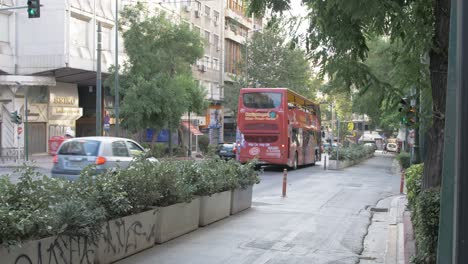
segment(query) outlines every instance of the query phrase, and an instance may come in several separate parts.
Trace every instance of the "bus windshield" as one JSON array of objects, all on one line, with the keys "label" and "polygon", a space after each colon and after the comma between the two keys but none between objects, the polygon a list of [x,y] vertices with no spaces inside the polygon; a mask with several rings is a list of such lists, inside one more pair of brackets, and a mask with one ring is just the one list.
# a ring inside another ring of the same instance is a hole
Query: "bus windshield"
[{"label": "bus windshield", "polygon": [[244,106],[248,108],[261,109],[265,109],[278,108],[281,104],[282,98],[282,94],[277,92],[254,92],[252,93],[244,93],[243,96],[243,102]]}]

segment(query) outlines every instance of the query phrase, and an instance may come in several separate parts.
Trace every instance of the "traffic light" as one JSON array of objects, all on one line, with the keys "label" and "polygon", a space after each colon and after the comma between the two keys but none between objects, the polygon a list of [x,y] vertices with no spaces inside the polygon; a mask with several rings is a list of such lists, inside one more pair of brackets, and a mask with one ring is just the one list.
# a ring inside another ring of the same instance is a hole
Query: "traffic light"
[{"label": "traffic light", "polygon": [[40,16],[40,0],[28,0],[27,3],[28,9],[27,7],[28,17],[31,18],[39,18]]},{"label": "traffic light", "polygon": [[22,116],[21,115],[17,115],[16,118],[16,124],[21,124],[22,122]]},{"label": "traffic light", "polygon": [[408,102],[406,98],[402,98],[400,101],[401,106],[399,109],[399,111],[401,114],[402,115],[401,120],[404,125],[409,127],[413,126],[416,122],[416,115],[417,115],[415,107],[411,106]]},{"label": "traffic light", "polygon": [[17,115],[18,117],[17,111],[13,111],[11,112],[10,113],[10,118],[11,122],[16,123],[17,121]]},{"label": "traffic light", "polygon": [[11,122],[17,124],[21,124],[22,122],[22,116],[17,114],[19,113],[17,111],[13,111],[11,112],[10,113],[10,118]]}]

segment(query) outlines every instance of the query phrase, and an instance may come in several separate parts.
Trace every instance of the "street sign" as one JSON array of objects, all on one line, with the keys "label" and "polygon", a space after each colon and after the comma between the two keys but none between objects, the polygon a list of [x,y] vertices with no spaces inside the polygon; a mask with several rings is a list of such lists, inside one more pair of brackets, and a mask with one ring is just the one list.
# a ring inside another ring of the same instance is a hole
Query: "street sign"
[{"label": "street sign", "polygon": [[19,136],[22,132],[23,130],[23,128],[19,126],[17,129],[18,133]]}]

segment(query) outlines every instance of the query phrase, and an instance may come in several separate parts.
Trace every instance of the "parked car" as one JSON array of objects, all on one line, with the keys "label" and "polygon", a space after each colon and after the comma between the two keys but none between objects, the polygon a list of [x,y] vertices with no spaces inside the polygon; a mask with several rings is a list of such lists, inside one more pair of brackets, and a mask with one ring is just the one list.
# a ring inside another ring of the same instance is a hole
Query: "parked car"
[{"label": "parked car", "polygon": [[218,148],[217,153],[218,156],[223,159],[235,159],[236,157],[235,148],[235,144],[233,143],[221,143],[223,144],[219,144]]},{"label": "parked car", "polygon": [[374,151],[378,149],[376,144],[374,143],[365,143],[364,146],[372,147],[374,150]]},{"label": "parked car", "polygon": [[[144,148],[136,142],[130,139],[113,137],[82,137],[69,139],[62,143],[53,159],[54,164],[51,173],[52,178],[62,178],[73,181],[77,179],[84,168],[90,165],[96,165],[97,171],[102,173],[108,169],[126,168],[134,158],[146,152]],[[154,157],[149,159],[157,161]]]},{"label": "parked car", "polygon": [[398,152],[398,145],[395,143],[387,143],[386,148],[388,152]]}]

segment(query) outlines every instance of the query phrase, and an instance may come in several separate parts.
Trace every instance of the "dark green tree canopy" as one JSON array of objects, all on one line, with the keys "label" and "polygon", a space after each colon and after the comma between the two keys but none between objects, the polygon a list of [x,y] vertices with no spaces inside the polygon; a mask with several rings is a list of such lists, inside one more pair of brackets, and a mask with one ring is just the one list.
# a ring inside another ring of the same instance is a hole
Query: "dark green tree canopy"
[{"label": "dark green tree canopy", "polygon": [[199,35],[184,25],[178,25],[172,22],[162,13],[155,16],[150,15],[145,5],[140,3],[134,6],[127,6],[122,12],[122,18],[120,28],[123,33],[125,50],[128,57],[122,70],[123,77],[121,81],[122,101],[121,113],[124,125],[130,129],[135,130],[151,127],[159,129],[166,127],[177,127],[183,114],[188,111],[201,112],[205,107],[205,91],[197,85],[192,76],[191,67],[203,53],[203,42]]}]

